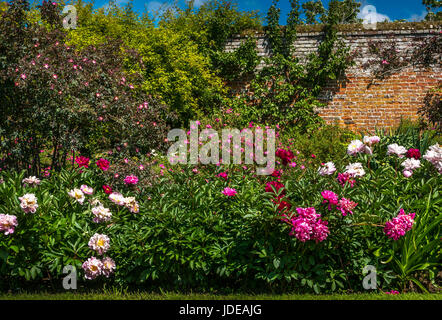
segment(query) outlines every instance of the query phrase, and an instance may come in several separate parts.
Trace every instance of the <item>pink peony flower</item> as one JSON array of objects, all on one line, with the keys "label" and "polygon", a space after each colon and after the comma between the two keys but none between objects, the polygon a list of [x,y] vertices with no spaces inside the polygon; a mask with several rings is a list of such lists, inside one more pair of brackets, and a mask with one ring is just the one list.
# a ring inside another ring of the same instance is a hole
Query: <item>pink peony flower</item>
[{"label": "pink peony flower", "polygon": [[352,210],[357,206],[357,203],[345,198],[341,198],[339,201],[338,206],[337,208],[342,212],[343,216],[346,216],[349,212],[349,214],[353,214]]},{"label": "pink peony flower", "polygon": [[84,194],[88,195],[92,195],[94,191],[93,188],[86,185],[81,185],[80,189]]},{"label": "pink peony flower", "polygon": [[227,196],[231,197],[236,195],[237,193],[237,191],[233,188],[226,187],[222,192],[225,196]]},{"label": "pink peony flower", "polygon": [[110,200],[114,203],[120,206],[124,206],[125,204],[125,200],[124,196],[120,193],[116,192],[114,192],[109,195],[109,200]]},{"label": "pink peony flower", "polygon": [[98,276],[102,274],[103,264],[100,260],[94,257],[91,257],[81,265],[85,273],[85,278],[91,280],[95,279]]},{"label": "pink peony flower", "polygon": [[30,177],[23,179],[22,182],[24,185],[25,186],[35,186],[40,185],[41,182],[38,178],[34,176],[30,176]]},{"label": "pink peony flower", "polygon": [[348,154],[353,156],[363,151],[364,145],[362,141],[358,140],[355,140],[351,141],[347,148],[347,154]]},{"label": "pink peony flower", "polygon": [[136,197],[128,197],[124,198],[124,203],[125,207],[129,209],[130,212],[134,213],[138,213],[139,211],[139,205],[135,198]]},{"label": "pink peony flower", "polygon": [[68,192],[68,195],[75,199],[75,200],[81,204],[83,204],[84,200],[85,200],[85,196],[82,190],[78,189],[73,189]]},{"label": "pink peony flower", "polygon": [[6,235],[14,233],[15,229],[15,228],[18,224],[16,215],[0,214],[0,232],[4,232],[4,235]]},{"label": "pink peony flower", "polygon": [[107,235],[95,233],[90,239],[88,243],[88,245],[90,249],[95,251],[100,255],[104,254],[110,247],[110,240],[108,236]]},{"label": "pink peony flower", "polygon": [[395,143],[396,144],[391,144],[386,148],[388,148],[387,155],[391,155],[394,154],[398,156],[399,158],[403,158],[405,153],[407,152],[407,150],[406,148]]},{"label": "pink peony flower", "polygon": [[336,170],[336,168],[333,162],[328,162],[324,164],[318,169],[318,173],[322,176],[328,175],[332,175]]},{"label": "pink peony flower", "polygon": [[109,209],[107,208],[105,208],[101,205],[95,207],[91,210],[94,217],[93,220],[94,223],[98,223],[110,221],[112,216],[112,215]]},{"label": "pink peony flower", "polygon": [[34,194],[26,194],[21,197],[19,197],[20,202],[21,200],[20,206],[22,210],[26,213],[35,213],[38,207],[37,199]]},{"label": "pink peony flower", "polygon": [[110,275],[111,274],[115,271],[116,267],[115,261],[109,257],[105,257],[107,258],[102,259],[102,263],[103,267],[102,270],[102,274],[108,278]]}]

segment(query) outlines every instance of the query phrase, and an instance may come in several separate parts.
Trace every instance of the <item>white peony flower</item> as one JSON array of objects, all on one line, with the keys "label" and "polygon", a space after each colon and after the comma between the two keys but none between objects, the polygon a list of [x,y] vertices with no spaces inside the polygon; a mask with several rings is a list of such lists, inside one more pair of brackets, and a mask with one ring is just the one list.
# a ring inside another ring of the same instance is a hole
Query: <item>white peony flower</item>
[{"label": "white peony flower", "polygon": [[365,171],[361,163],[353,163],[346,166],[346,170],[345,173],[347,173],[354,177],[361,177],[365,175]]},{"label": "white peony flower", "polygon": [[405,153],[407,152],[407,150],[406,148],[395,143],[395,144],[388,145],[387,149],[388,147],[387,155],[391,155],[394,154],[398,156],[399,158],[403,158]]},{"label": "white peony flower", "polygon": [[329,175],[333,174],[336,170],[336,168],[333,162],[328,162],[326,163],[318,169],[318,173],[323,176],[328,175]]},{"label": "white peony flower", "polygon": [[356,154],[361,152],[364,146],[363,142],[359,140],[354,140],[352,141],[351,141],[347,148],[347,154],[352,155],[356,155]]}]

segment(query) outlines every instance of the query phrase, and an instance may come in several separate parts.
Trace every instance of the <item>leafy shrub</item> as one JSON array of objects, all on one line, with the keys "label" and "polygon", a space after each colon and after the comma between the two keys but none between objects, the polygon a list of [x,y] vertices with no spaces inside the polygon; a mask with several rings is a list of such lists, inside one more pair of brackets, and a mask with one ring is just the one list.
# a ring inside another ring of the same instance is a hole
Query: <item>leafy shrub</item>
[{"label": "leafy shrub", "polygon": [[[126,73],[123,69],[123,64],[130,62],[134,65],[142,65],[136,53],[126,48],[123,55],[119,53],[121,43],[113,42],[97,46],[90,46],[80,51],[64,43],[66,39],[65,34],[57,28],[49,30],[45,27],[59,24],[56,6],[51,3],[44,3],[47,25],[26,22],[24,8],[26,2],[12,3],[2,16],[0,27],[2,67],[0,71],[1,82],[0,93],[4,99],[0,113],[1,159],[0,165],[4,168],[25,168],[38,175],[45,166],[58,170],[66,164],[67,156],[72,150],[90,154],[127,142],[133,151],[136,147],[144,152],[160,147],[160,143],[165,135],[167,119],[173,119],[173,113],[168,112],[166,107],[142,92],[140,88],[142,79],[139,73]],[[45,156],[41,151],[50,152]]]}]

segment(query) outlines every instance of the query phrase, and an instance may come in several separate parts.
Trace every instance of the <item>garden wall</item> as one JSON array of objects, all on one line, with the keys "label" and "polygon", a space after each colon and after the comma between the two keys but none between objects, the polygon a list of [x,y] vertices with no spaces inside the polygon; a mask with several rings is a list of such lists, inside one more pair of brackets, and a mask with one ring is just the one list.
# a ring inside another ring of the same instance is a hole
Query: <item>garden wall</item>
[{"label": "garden wall", "polygon": [[[376,81],[371,85],[373,78],[371,71],[362,67],[370,57],[368,46],[369,41],[396,41],[398,50],[405,50],[417,39],[424,37],[429,37],[440,34],[440,30],[431,29],[387,30],[362,30],[338,33],[350,47],[360,53],[355,59],[356,65],[347,70],[345,82],[330,82],[325,88],[320,97],[322,101],[327,103],[327,107],[317,110],[318,114],[329,123],[335,123],[353,130],[372,130],[376,127],[388,128],[397,125],[401,118],[418,119],[417,111],[423,104],[423,100],[428,91],[442,81],[442,70],[440,62],[430,68],[422,69],[407,68],[382,81]],[[298,37],[295,43],[296,54],[301,58],[316,50],[321,38],[321,32],[313,32],[311,33],[298,33]],[[259,56],[264,57],[269,55],[270,51],[267,40],[263,34],[256,34]],[[230,40],[225,47],[227,52],[239,47],[243,37],[239,36]],[[231,87],[236,90],[247,87],[247,79],[230,83]]]}]

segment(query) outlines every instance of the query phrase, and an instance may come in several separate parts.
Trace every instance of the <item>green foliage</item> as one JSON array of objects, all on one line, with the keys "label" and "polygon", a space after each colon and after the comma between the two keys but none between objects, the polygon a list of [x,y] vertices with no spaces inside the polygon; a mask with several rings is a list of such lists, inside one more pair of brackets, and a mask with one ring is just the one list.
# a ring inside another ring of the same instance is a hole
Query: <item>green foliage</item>
[{"label": "green foliage", "polygon": [[252,38],[247,38],[240,46],[240,47],[232,52],[214,51],[212,58],[214,67],[218,70],[218,74],[225,79],[230,81],[243,79],[246,76],[253,73],[260,60],[256,50],[256,40]]},{"label": "green foliage", "polygon": [[[112,4],[108,12],[100,9],[92,13],[88,7],[79,8],[79,16],[83,18],[78,23],[78,27],[70,32],[70,43],[83,47],[88,45],[101,43],[109,39],[121,39],[124,45],[136,50],[141,56],[144,65],[135,70],[131,65],[126,66],[129,72],[138,71],[143,74],[143,82],[142,89],[147,93],[158,98],[162,102],[168,105],[180,115],[180,122],[182,123],[199,115],[210,112],[220,104],[220,97],[224,94],[225,90],[221,80],[210,68],[210,60],[201,53],[197,43],[188,39],[186,32],[174,29],[160,23],[160,27],[155,27],[152,20],[145,16],[141,18],[131,11],[130,7],[120,8]],[[82,15],[85,10],[86,14]]]},{"label": "green foliage", "polygon": [[271,57],[265,60],[265,65],[251,81],[248,90],[237,98],[232,99],[231,104],[244,118],[257,123],[277,123],[285,127],[295,128],[301,132],[306,132],[318,128],[322,122],[315,110],[324,105],[318,101],[319,94],[328,81],[335,81],[342,80],[347,67],[353,64],[349,50],[337,36],[336,18],[330,17],[324,29],[324,39],[319,46],[317,52],[311,54],[302,62],[295,54],[295,49],[292,45],[296,38],[296,30],[301,22],[299,18],[299,5],[297,1],[292,1],[287,26],[282,29],[279,24],[279,15],[280,9],[276,6],[279,1],[275,0],[268,11],[266,33],[272,52]]},{"label": "green foliage", "polygon": [[437,132],[442,132],[442,99],[441,101],[442,83],[436,87],[429,90],[426,95],[424,99],[424,105],[420,108],[419,113],[423,116],[425,121],[428,121],[432,125],[434,125],[434,129],[439,131]]},{"label": "green foliage", "polygon": [[304,159],[310,159],[313,154],[316,156],[316,163],[332,161],[335,159],[343,159],[346,154],[346,149],[349,141],[354,140],[356,136],[355,132],[340,128],[337,126],[325,125],[317,130],[312,131],[307,134],[302,134],[295,131],[291,134],[286,132],[281,140],[282,140],[283,145],[289,145],[294,149],[300,152]]},{"label": "green foliage", "polygon": [[325,9],[324,8],[321,0],[313,0],[305,2],[302,5],[303,10],[306,17],[306,23],[309,24],[314,24],[318,23],[317,18],[315,18],[319,15],[320,16],[324,14],[325,13]]},{"label": "green foliage", "polygon": [[422,4],[426,7],[427,13],[425,20],[430,21],[442,21],[442,11],[438,10],[438,9],[442,7],[442,1],[438,0],[422,0]]}]

